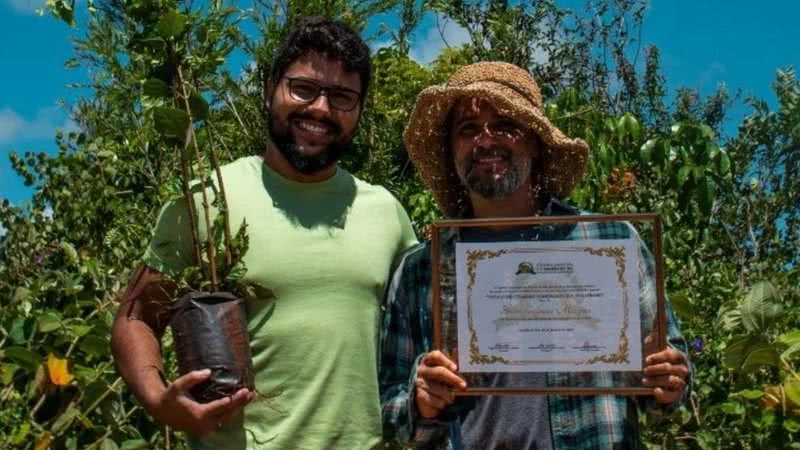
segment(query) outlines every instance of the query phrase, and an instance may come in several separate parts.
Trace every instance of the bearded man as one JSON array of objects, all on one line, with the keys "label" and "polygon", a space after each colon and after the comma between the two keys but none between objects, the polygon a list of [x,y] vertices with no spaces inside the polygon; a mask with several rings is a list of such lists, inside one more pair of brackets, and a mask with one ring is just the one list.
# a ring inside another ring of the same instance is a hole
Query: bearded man
[{"label": "bearded man", "polygon": [[209,377],[209,371],[193,371],[169,383],[164,382],[160,340],[166,324],[168,298],[157,288],[163,274],[174,274],[191,264],[191,231],[187,224],[187,205],[180,199],[168,203],[161,211],[151,243],[144,253],[145,268],[133,280],[113,325],[112,347],[119,371],[144,408],[156,419],[174,429],[187,432],[192,449],[370,449],[381,441],[381,431],[376,362],[381,300],[393,260],[416,241],[409,219],[398,201],[384,189],[359,180],[335,163],[349,149],[361,115],[371,78],[370,51],[358,35],[342,23],[317,17],[302,20],[289,34],[276,54],[266,88],[270,139],[263,154],[242,158],[221,169],[233,229],[246,220],[250,244],[244,259],[247,269],[245,279],[267,287],[259,298],[246,299],[256,390],[273,398],[251,402],[255,394],[244,389],[234,395],[206,404],[196,403],[188,390]]},{"label": "bearded man", "polygon": [[[405,254],[394,274],[388,292],[383,331],[380,382],[385,437],[415,448],[547,450],[639,449],[638,403],[634,398],[608,395],[590,396],[503,396],[455,397],[455,391],[466,389],[466,379],[458,374],[458,364],[440,351],[432,348],[431,247],[427,241]],[[460,68],[444,86],[429,87],[420,93],[403,138],[407,149],[426,186],[431,189],[440,209],[452,219],[577,215],[581,212],[563,202],[583,174],[589,147],[581,140],[568,138],[543,115],[540,88],[526,71],[512,64],[484,62]],[[573,225],[493,229],[464,228],[458,237],[462,242],[535,241],[636,238],[640,248],[639,287],[642,322],[652,324],[656,309],[654,260],[629,224],[581,222]],[[686,344],[671,308],[667,305],[667,332],[670,348],[651,354],[645,359],[642,384],[654,388],[653,409],[673,408],[686,398],[689,373]],[[528,386],[547,387],[562,386],[561,373],[525,374],[524,379],[500,373],[490,376],[485,387],[526,387],[510,385],[522,381]],[[451,289],[441,291],[442,314],[452,318],[455,299]],[[455,279],[452,254],[442,254],[441,279]],[[598,385],[603,374],[594,374],[589,386]]]}]

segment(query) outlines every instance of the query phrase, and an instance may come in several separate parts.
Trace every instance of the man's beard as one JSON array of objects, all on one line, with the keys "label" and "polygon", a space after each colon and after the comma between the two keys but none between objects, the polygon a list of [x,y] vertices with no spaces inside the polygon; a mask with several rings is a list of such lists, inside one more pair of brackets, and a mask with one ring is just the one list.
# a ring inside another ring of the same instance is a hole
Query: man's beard
[{"label": "man's beard", "polygon": [[496,174],[473,170],[474,161],[478,155],[474,154],[464,162],[465,166],[464,174],[459,173],[459,177],[469,190],[478,194],[482,197],[488,199],[493,199],[502,198],[514,192],[519,188],[526,178],[522,168],[514,164],[511,160],[511,150],[500,148],[495,148],[490,150],[483,150],[480,152],[491,152],[502,157],[506,161],[508,168],[502,175],[498,176]]},{"label": "man's beard", "polygon": [[290,113],[285,131],[279,133],[275,126],[275,117],[269,113],[267,118],[268,126],[268,131],[272,141],[282,155],[294,169],[303,174],[309,175],[314,174],[336,163],[346,151],[352,147],[352,138],[344,142],[333,142],[324,149],[315,155],[307,156],[302,153],[294,138],[291,128],[292,121],[296,119],[307,119],[321,122],[330,127],[336,135],[341,134],[341,127],[329,120],[321,120],[304,113]]}]

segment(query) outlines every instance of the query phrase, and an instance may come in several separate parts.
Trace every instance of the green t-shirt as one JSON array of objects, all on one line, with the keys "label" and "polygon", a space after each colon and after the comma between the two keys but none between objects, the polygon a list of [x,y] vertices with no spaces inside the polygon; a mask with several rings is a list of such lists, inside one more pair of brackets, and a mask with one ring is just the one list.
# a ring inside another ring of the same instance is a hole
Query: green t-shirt
[{"label": "green t-shirt", "polygon": [[[301,183],[286,179],[267,166],[259,155],[236,160],[222,169],[233,231],[245,218],[248,225],[249,249],[244,258],[248,270],[244,280],[253,280],[270,288],[266,297],[248,301],[248,316],[257,390],[272,399],[257,399],[246,406],[244,417],[202,439],[189,439],[194,449],[254,449],[267,450],[368,449],[381,441],[381,425],[376,363],[380,307],[392,263],[399,254],[416,242],[410,222],[400,203],[384,188],[367,184],[340,168],[332,178],[319,183]],[[186,219],[185,202],[177,200],[164,206],[155,228],[155,235],[144,256],[145,264],[163,272],[175,272],[191,262],[191,234]],[[198,193],[194,200],[200,208]]]}]

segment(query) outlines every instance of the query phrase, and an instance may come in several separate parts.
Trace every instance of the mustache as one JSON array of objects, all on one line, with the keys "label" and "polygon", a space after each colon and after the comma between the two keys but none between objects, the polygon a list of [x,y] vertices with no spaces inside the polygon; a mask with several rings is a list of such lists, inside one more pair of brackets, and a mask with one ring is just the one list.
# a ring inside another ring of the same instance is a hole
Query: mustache
[{"label": "mustache", "polygon": [[288,118],[289,122],[296,119],[299,120],[310,120],[318,122],[323,124],[330,128],[334,134],[338,134],[342,132],[341,126],[340,126],[329,118],[325,117],[323,118],[315,117],[309,113],[305,112],[294,112],[289,114]]},{"label": "mustache", "polygon": [[487,157],[499,157],[506,161],[511,160],[511,150],[506,147],[500,146],[493,146],[488,148],[483,147],[474,149],[473,151],[465,161],[467,172],[471,169],[476,160]]}]

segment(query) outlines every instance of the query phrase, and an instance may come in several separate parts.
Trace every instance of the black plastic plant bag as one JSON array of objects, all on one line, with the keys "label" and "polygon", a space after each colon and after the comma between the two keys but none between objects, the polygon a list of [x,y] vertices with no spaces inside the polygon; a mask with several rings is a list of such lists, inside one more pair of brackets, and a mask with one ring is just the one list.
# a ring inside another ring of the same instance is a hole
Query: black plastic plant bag
[{"label": "black plastic plant bag", "polygon": [[217,399],[232,395],[242,388],[254,389],[253,367],[251,355],[249,334],[247,328],[245,301],[227,292],[190,292],[179,299],[172,305],[170,322],[177,355],[179,370],[181,375],[196,370],[211,369],[210,378],[191,389],[190,393],[199,403],[207,403]]}]

